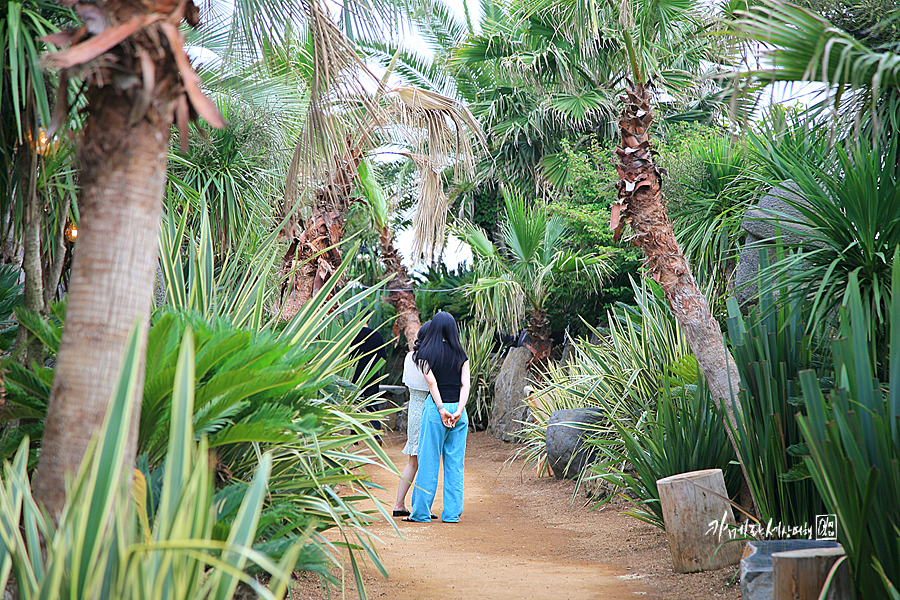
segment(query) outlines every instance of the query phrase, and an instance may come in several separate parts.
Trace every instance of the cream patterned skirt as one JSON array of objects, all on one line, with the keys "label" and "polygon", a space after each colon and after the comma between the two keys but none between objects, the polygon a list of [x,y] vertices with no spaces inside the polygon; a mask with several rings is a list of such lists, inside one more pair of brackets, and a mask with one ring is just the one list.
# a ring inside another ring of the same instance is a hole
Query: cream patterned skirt
[{"label": "cream patterned skirt", "polygon": [[401,452],[408,455],[417,455],[420,435],[421,421],[426,399],[429,399],[429,392],[425,391],[409,389],[410,398],[407,419],[407,442],[405,446]]}]

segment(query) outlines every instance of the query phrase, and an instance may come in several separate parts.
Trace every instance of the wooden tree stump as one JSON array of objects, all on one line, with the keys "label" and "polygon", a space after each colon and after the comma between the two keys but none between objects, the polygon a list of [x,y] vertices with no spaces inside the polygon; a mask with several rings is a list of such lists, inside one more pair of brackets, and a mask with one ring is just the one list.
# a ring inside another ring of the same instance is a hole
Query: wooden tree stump
[{"label": "wooden tree stump", "polygon": [[[773,566],[773,600],[818,600],[826,579],[833,566],[845,553],[842,548],[814,548],[810,549],[781,552],[772,554]],[[849,572],[848,564],[845,560],[838,568],[832,580],[826,600],[849,600],[852,596],[852,583]]]},{"label": "wooden tree stump", "polygon": [[657,485],[669,544],[675,571],[685,573],[717,569],[740,562],[743,544],[736,542],[724,543],[732,538],[725,527],[736,525],[721,469],[709,469],[671,476],[658,480]]}]

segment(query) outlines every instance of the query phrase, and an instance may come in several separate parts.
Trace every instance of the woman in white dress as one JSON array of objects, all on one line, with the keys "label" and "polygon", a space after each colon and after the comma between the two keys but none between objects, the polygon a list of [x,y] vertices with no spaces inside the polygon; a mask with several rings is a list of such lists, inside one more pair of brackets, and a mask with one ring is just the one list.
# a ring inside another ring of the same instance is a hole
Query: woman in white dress
[{"label": "woman in white dress", "polygon": [[420,434],[421,418],[429,391],[425,377],[413,359],[413,352],[418,349],[419,343],[425,336],[431,322],[429,321],[421,326],[415,346],[414,351],[408,353],[405,359],[404,366],[403,382],[409,389],[409,402],[407,416],[407,442],[402,452],[408,455],[408,462],[401,474],[397,498],[393,512],[393,517],[406,517],[410,514],[405,505],[406,497],[418,470],[418,446]]}]

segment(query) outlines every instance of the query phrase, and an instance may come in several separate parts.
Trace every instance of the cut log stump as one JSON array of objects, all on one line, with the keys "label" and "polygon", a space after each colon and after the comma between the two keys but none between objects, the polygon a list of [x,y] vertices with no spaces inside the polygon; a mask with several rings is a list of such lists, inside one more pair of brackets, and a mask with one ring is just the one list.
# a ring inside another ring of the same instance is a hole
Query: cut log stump
[{"label": "cut log stump", "polygon": [[718,535],[724,527],[736,525],[721,469],[710,469],[675,475],[658,480],[657,484],[667,536],[675,570],[684,573],[712,570],[739,563],[744,545],[738,542],[724,543],[732,538],[727,530],[722,536]]},{"label": "cut log stump", "polygon": [[[845,553],[843,548],[815,548],[774,553],[772,557],[773,563],[773,600],[818,600],[825,582],[834,565]],[[826,595],[825,600],[850,600],[852,596],[852,585],[847,562],[843,561],[837,568]]]}]

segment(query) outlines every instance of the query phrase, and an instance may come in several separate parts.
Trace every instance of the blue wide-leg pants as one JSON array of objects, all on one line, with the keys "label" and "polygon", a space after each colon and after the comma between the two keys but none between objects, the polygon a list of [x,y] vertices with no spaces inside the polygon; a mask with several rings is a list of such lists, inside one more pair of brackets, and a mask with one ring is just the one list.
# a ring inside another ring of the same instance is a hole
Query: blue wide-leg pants
[{"label": "blue wide-leg pants", "polygon": [[[441,519],[445,522],[458,522],[463,509],[464,461],[468,422],[467,413],[464,413],[453,429],[445,427],[430,394],[426,400],[422,418],[418,454],[419,465],[412,496],[412,511],[409,518],[414,521],[430,522],[431,508],[436,494],[441,460],[443,458],[444,471],[443,488],[443,508]],[[457,410],[458,403],[445,403],[444,406],[451,414]]]}]

